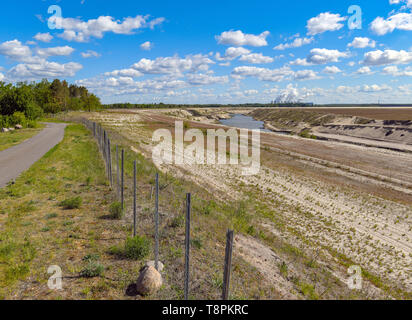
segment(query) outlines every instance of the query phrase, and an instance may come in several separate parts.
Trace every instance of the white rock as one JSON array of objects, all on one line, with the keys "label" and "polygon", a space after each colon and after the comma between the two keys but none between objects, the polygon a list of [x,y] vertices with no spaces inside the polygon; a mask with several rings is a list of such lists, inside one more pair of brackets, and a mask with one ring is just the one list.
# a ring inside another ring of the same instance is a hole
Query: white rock
[{"label": "white rock", "polygon": [[5,133],[5,132],[9,132],[9,129],[7,128],[2,128],[2,132]]}]

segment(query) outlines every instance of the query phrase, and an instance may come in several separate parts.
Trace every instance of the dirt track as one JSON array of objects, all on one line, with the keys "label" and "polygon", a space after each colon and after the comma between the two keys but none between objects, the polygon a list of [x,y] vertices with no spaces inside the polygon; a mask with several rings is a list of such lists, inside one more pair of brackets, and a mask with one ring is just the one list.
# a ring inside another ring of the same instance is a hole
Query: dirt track
[{"label": "dirt track", "polygon": [[64,130],[67,124],[51,123],[47,123],[45,129],[32,138],[16,146],[0,152],[0,189],[7,185],[10,181],[15,179],[23,172],[28,169],[46,153],[63,139],[64,135]]}]

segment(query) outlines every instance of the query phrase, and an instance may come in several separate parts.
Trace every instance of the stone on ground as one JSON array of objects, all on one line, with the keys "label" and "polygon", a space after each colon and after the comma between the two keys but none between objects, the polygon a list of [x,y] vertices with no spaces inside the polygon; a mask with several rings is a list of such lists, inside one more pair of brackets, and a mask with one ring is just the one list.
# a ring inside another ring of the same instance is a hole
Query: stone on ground
[{"label": "stone on ground", "polygon": [[153,267],[149,266],[150,267],[144,267],[142,271],[141,272],[136,284],[136,289],[139,294],[144,296],[151,295],[155,294],[161,287],[163,283],[161,274]]}]

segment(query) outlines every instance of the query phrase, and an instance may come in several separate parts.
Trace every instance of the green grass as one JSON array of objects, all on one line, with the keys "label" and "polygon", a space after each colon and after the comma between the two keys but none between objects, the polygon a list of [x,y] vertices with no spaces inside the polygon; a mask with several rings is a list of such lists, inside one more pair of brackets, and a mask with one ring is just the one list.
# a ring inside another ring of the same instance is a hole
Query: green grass
[{"label": "green grass", "polygon": [[60,206],[67,210],[78,209],[81,207],[82,203],[82,198],[78,196],[79,197],[75,197],[64,200],[60,203]]},{"label": "green grass", "polygon": [[124,247],[114,246],[109,249],[109,253],[116,256],[126,258],[132,260],[142,260],[150,254],[151,250],[151,243],[149,239],[143,236],[137,236],[135,237],[131,237],[127,238],[125,242]]},{"label": "green grass", "polygon": [[28,139],[31,138],[37,134],[42,130],[38,128],[35,129],[30,129],[16,130],[11,132],[1,133],[0,131],[0,151],[2,151],[19,144]]},{"label": "green grass", "polygon": [[[70,233],[84,231],[76,228],[72,221],[73,217],[69,211],[65,212],[58,206],[62,201],[67,208],[72,207],[79,207],[79,194],[89,202],[96,193],[96,188],[106,187],[104,168],[95,143],[92,139],[89,132],[81,125],[69,125],[65,130],[65,136],[62,142],[53,148],[41,159],[19,177],[14,184],[0,190],[0,200],[1,206],[0,223],[2,227],[0,233],[0,298],[6,298],[13,294],[13,288],[20,280],[24,280],[30,275],[48,282],[47,267],[56,263],[55,259],[56,255],[72,254],[72,244],[78,236],[74,233],[70,239]],[[92,190],[83,184],[91,176],[98,186]],[[84,213],[84,219],[91,219],[90,213]],[[60,261],[66,261],[70,256],[60,258]]]}]

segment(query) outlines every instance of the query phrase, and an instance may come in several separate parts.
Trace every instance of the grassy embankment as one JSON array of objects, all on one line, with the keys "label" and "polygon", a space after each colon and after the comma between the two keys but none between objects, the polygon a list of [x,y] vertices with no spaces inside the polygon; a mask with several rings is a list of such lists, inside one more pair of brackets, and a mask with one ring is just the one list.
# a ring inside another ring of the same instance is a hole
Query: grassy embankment
[{"label": "grassy embankment", "polygon": [[[131,234],[130,209],[122,220],[113,220],[108,210],[115,199],[105,177],[103,162],[89,133],[81,125],[71,125],[66,130],[65,139],[16,180],[15,184],[0,190],[0,297],[8,299],[30,298],[43,299],[123,299],[128,286],[135,281],[144,262],[153,258],[152,249],[149,256],[138,261],[130,260],[121,253],[126,239]],[[243,205],[220,205],[214,202],[211,195],[194,185],[161,175],[161,259],[165,264],[164,278],[165,284],[160,292],[153,298],[166,299],[179,299],[183,297],[184,234],[183,215],[185,192],[190,191],[194,193],[193,208],[191,276],[191,297],[201,299],[219,299],[222,282],[225,232],[227,227],[245,224],[248,218]],[[155,169],[151,162],[126,149],[126,175],[127,185],[131,186],[132,160],[138,158],[139,186],[139,218],[138,233],[153,242],[153,201],[151,194]],[[263,280],[259,274],[240,258],[235,257],[233,263],[232,298],[276,297],[276,291],[262,284]],[[50,265],[59,265],[63,272],[63,291],[50,291],[47,286],[47,281],[51,275],[46,273]],[[80,197],[82,202],[71,201],[75,208],[65,210],[61,202]],[[203,228],[213,220],[213,228]],[[86,278],[89,273],[97,277]]]},{"label": "grassy embankment", "polygon": [[10,132],[0,133],[0,151],[2,151],[9,148],[21,143],[30,138],[34,136],[41,131],[44,126],[39,124],[39,128],[34,128],[18,130]]}]

